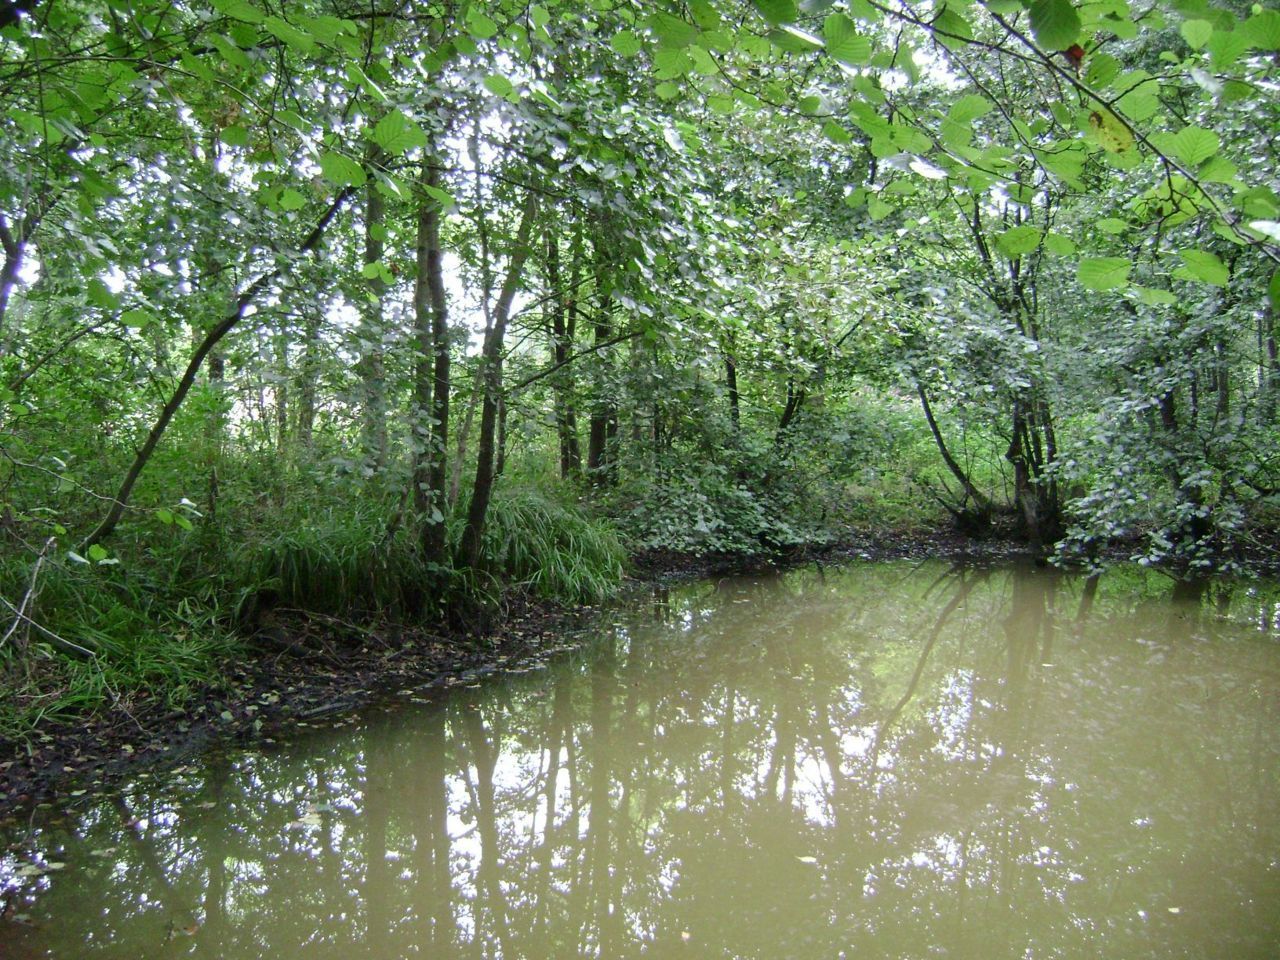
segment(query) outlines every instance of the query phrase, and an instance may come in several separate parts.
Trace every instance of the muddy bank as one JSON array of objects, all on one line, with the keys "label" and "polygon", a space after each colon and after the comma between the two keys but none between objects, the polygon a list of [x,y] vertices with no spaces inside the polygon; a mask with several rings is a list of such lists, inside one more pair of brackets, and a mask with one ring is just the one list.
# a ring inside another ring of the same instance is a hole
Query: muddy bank
[{"label": "muddy bank", "polygon": [[[240,656],[224,665],[221,684],[198,691],[179,711],[148,704],[106,707],[83,719],[49,723],[37,737],[25,742],[0,742],[0,819],[20,815],[40,802],[100,791],[139,769],[164,769],[218,742],[263,742],[286,737],[300,725],[363,707],[410,689],[418,693],[473,681],[485,673],[518,668],[577,646],[599,611],[593,608],[565,608],[516,598],[482,630],[445,630],[438,625],[358,624],[299,612],[281,614],[247,643]],[[1005,539],[974,540],[949,531],[907,534],[871,533],[855,535],[836,544],[790,550],[766,558],[725,555],[700,556],[652,551],[631,558],[631,586],[770,571],[809,563],[834,564],[901,559],[936,559],[981,563],[1034,557],[1024,544]],[[1117,548],[1108,559],[1123,562],[1130,552]],[[1258,563],[1258,572],[1269,573],[1267,564]]]},{"label": "muddy bank", "polygon": [[165,769],[218,742],[264,742],[287,736],[301,724],[351,711],[408,690],[419,693],[471,682],[484,674],[521,667],[571,648],[598,611],[589,607],[571,609],[516,599],[485,633],[458,630],[451,632],[393,624],[358,625],[302,613],[277,616],[270,630],[247,640],[242,655],[223,667],[224,681],[214,688],[201,689],[179,710],[147,705],[109,706],[78,720],[52,722],[28,742],[0,742],[0,820],[22,815],[38,803],[101,791],[140,769]]}]

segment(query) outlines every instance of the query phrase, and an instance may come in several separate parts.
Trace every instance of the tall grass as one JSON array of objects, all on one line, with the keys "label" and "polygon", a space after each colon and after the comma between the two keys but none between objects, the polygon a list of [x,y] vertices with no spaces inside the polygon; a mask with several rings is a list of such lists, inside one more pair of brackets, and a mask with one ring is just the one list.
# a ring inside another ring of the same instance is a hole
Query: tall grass
[{"label": "tall grass", "polygon": [[[122,566],[87,566],[57,557],[43,566],[29,616],[44,629],[88,652],[82,655],[71,654],[39,630],[19,628],[0,651],[0,681],[7,691],[0,709],[0,738],[27,739],[45,722],[85,715],[103,707],[129,711],[148,702],[175,707],[186,701],[193,690],[217,682],[220,664],[240,647],[238,637],[206,609],[154,590],[150,579]],[[7,598],[24,595],[31,571],[23,558],[8,557],[0,566],[0,589]]]},{"label": "tall grass", "polygon": [[320,613],[365,615],[377,613],[404,614],[419,612],[427,596],[440,595],[449,578],[448,571],[432,570],[423,563],[411,530],[393,523],[387,512],[374,505],[342,508],[334,505],[310,513],[296,525],[262,531],[258,539],[240,548],[241,596],[256,592],[271,592],[281,605]]},{"label": "tall grass", "polygon": [[516,489],[502,492],[491,502],[484,539],[485,555],[493,572],[512,583],[523,586],[541,598],[593,604],[606,598],[615,590],[623,577],[625,553],[611,526],[588,516],[580,507],[562,502],[535,489]]}]

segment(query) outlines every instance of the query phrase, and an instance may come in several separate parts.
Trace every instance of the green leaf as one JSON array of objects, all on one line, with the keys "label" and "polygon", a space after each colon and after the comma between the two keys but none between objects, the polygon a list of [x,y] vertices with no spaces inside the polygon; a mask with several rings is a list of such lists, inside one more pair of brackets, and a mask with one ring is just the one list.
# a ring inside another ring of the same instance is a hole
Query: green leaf
[{"label": "green leaf", "polygon": [[790,23],[799,18],[799,11],[795,0],[753,0],[754,5],[769,23],[777,24]]},{"label": "green leaf", "polygon": [[1122,153],[1134,148],[1134,138],[1127,126],[1109,109],[1101,105],[1097,105],[1088,113],[1086,130],[1091,139],[1109,153]]},{"label": "green leaf", "polygon": [[1169,291],[1161,289],[1136,286],[1130,289],[1144,305],[1157,306],[1168,305],[1178,302],[1178,298]]},{"label": "green leaf", "polygon": [[1115,57],[1105,53],[1097,52],[1090,56],[1085,76],[1086,82],[1095,87],[1101,88],[1110,86],[1119,74],[1121,68],[1119,60]]},{"label": "green leaf", "polygon": [[664,13],[656,13],[648,19],[648,26],[656,36],[660,45],[666,47],[682,48],[690,45],[698,38],[699,32],[698,28],[678,17]]},{"label": "green leaf", "polygon": [[175,525],[188,532],[193,530],[193,526],[190,520],[186,517],[180,514],[175,514],[174,519]]},{"label": "green leaf", "polygon": [[1200,49],[1208,42],[1213,32],[1213,24],[1206,20],[1188,20],[1181,23],[1180,33],[1189,46],[1194,49]]},{"label": "green leaf", "polygon": [[495,22],[476,7],[472,7],[468,13],[466,20],[466,29],[471,36],[478,40],[490,39],[498,33],[498,27]]},{"label": "green leaf", "polygon": [[1058,256],[1070,256],[1075,254],[1077,246],[1071,238],[1061,234],[1049,233],[1044,238],[1044,246],[1047,251]]},{"label": "green leaf", "polygon": [[967,125],[985,115],[993,109],[991,102],[982,96],[974,94],[963,96],[953,104],[948,112],[948,118],[958,123]]},{"label": "green leaf", "polygon": [[642,48],[642,42],[634,32],[623,29],[614,34],[610,41],[610,45],[615,52],[625,57],[632,57],[638,54]]},{"label": "green leaf", "polygon": [[973,38],[972,26],[966,18],[948,4],[944,6],[932,22],[932,29],[939,42],[950,49],[957,49],[965,46],[966,42]]},{"label": "green leaf", "polygon": [[210,34],[209,41],[227,63],[235,67],[246,70],[252,67],[252,61],[243,50],[228,38],[221,35]]},{"label": "green leaf", "polygon": [[866,64],[871,58],[872,48],[870,40],[859,34],[853,21],[843,14],[834,13],[825,18],[823,30],[826,49],[829,55],[841,62],[854,65]]},{"label": "green leaf", "polygon": [[156,511],[156,515],[160,522],[165,525],[173,525],[175,518],[174,514],[169,510],[165,508],[158,508]]},{"label": "green leaf", "polygon": [[502,98],[506,98],[512,96],[515,90],[513,83],[506,77],[498,74],[495,74],[484,77],[483,84],[488,91],[494,95]]},{"label": "green leaf", "polygon": [[820,39],[792,25],[784,25],[769,31],[768,38],[778,48],[790,53],[808,53],[822,48],[823,44]]},{"label": "green leaf", "polygon": [[329,152],[322,155],[319,159],[319,165],[324,176],[332,182],[340,186],[363,186],[367,179],[366,175],[360,164],[348,157],[337,153]]},{"label": "green leaf", "polygon": [[88,560],[96,563],[106,559],[109,555],[108,550],[99,544],[95,543],[89,546],[86,552]]},{"label": "green leaf", "polygon": [[228,17],[250,23],[262,23],[267,15],[246,0],[213,0],[213,5],[219,12]]},{"label": "green leaf", "polygon": [[291,47],[302,53],[309,53],[314,49],[315,43],[314,38],[277,16],[268,16],[263,20],[262,25],[267,31]]},{"label": "green leaf", "polygon": [[1218,152],[1220,145],[1220,140],[1217,134],[1209,130],[1195,126],[1189,126],[1184,128],[1168,140],[1173,155],[1189,167],[1194,169]]},{"label": "green leaf", "polygon": [[450,209],[456,205],[456,201],[453,195],[447,191],[438,187],[427,185],[422,185],[422,188],[425,193],[440,204],[443,209]]},{"label": "green leaf", "polygon": [[248,147],[251,142],[251,137],[249,131],[241,125],[232,125],[221,130],[218,135],[221,141],[231,146]]},{"label": "green leaf", "polygon": [[398,156],[413,148],[425,146],[429,140],[419,126],[399,110],[390,110],[369,132],[370,139],[389,154]]},{"label": "green leaf", "polygon": [[828,120],[824,125],[822,129],[824,134],[828,139],[837,144],[845,145],[851,142],[852,138],[849,132],[842,126],[833,120]]},{"label": "green leaf", "polygon": [[1082,259],[1078,266],[1077,279],[1087,290],[1104,291],[1123,286],[1127,281],[1132,264],[1128,259],[1119,257]]},{"label": "green leaf", "polygon": [[1032,252],[1039,247],[1041,240],[1041,231],[1033,225],[1025,224],[1011,228],[999,236],[996,241],[996,247],[1000,252],[1013,259]]},{"label": "green leaf", "polygon": [[120,318],[121,323],[125,326],[132,329],[140,329],[145,327],[154,322],[155,317],[145,309],[135,308],[124,312]]},{"label": "green leaf", "polygon": [[120,305],[119,298],[99,279],[95,278],[89,281],[86,290],[87,300],[96,306],[109,310],[119,309]]},{"label": "green leaf", "polygon": [[1199,250],[1184,250],[1179,253],[1185,265],[1174,271],[1174,276],[1188,280],[1202,282],[1221,287],[1227,286],[1230,276],[1229,268],[1213,253]]},{"label": "green leaf", "polygon": [[286,188],[282,193],[279,199],[280,208],[286,211],[294,211],[300,209],[305,206],[306,202],[305,196],[297,190],[290,188]]},{"label": "green leaf", "polygon": [[1248,50],[1250,43],[1243,30],[1229,31],[1215,30],[1208,44],[1211,63],[1214,68],[1222,70],[1233,66],[1240,57]]},{"label": "green leaf", "polygon": [[1030,23],[1032,31],[1039,45],[1046,50],[1053,51],[1066,50],[1074,44],[1079,37],[1082,25],[1080,17],[1070,0],[1037,0],[1032,5],[1030,11]]},{"label": "green leaf", "polygon": [[1280,309],[1280,268],[1272,273],[1268,288],[1268,295],[1272,310]]},{"label": "green leaf", "polygon": [[1237,31],[1250,46],[1262,50],[1280,50],[1280,11],[1269,9],[1257,13],[1244,22]]},{"label": "green leaf", "polygon": [[1125,221],[1118,218],[1104,218],[1097,221],[1095,225],[1098,230],[1111,235],[1118,235],[1124,232],[1128,227]]}]

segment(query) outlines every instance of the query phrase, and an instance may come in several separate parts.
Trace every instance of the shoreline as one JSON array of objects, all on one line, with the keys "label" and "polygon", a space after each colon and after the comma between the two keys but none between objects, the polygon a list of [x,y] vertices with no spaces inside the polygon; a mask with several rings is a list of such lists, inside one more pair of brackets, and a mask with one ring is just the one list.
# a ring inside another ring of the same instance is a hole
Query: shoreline
[{"label": "shoreline", "polygon": [[[543,661],[581,644],[580,636],[602,608],[542,602],[515,596],[493,617],[483,631],[449,628],[439,623],[412,625],[400,623],[353,624],[295,610],[266,633],[247,639],[241,655],[224,664],[222,685],[200,689],[178,710],[158,704],[130,710],[107,704],[85,717],[55,721],[29,741],[0,743],[0,824],[56,800],[104,792],[140,770],[164,770],[218,744],[275,743],[317,718],[356,711],[403,692],[434,693],[482,676]],[[761,574],[805,565],[935,559],[983,563],[1035,558],[1026,545],[1007,540],[974,540],[954,532],[857,534],[834,544],[801,548],[779,557],[695,556],[653,551],[633,556],[623,589],[721,576]],[[1259,574],[1275,575],[1262,563]]]}]

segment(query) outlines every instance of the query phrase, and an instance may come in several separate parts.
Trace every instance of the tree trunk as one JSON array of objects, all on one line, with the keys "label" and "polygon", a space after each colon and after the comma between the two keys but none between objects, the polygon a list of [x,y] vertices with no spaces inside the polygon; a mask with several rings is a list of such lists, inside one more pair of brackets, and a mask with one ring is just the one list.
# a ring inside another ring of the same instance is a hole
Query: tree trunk
[{"label": "tree trunk", "polygon": [[481,425],[477,451],[477,464],[472,496],[467,519],[458,551],[458,566],[477,568],[481,559],[483,532],[494,481],[496,429],[502,386],[502,356],[506,327],[523,268],[530,252],[530,237],[537,211],[537,197],[531,190],[525,199],[511,257],[495,310],[493,325],[484,343],[478,377],[478,385],[482,393]]},{"label": "tree trunk", "polygon": [[581,454],[578,440],[576,414],[573,404],[573,379],[571,371],[563,369],[567,364],[576,328],[575,303],[579,266],[575,259],[567,290],[561,290],[559,243],[554,233],[549,231],[547,239],[547,279],[550,295],[549,330],[553,353],[553,364],[562,370],[553,380],[553,402],[558,441],[561,476],[566,479],[576,476],[581,470]]},{"label": "tree trunk", "polygon": [[[446,558],[445,487],[448,465],[448,448],[451,366],[447,305],[443,277],[443,258],[440,241],[440,210],[438,202],[425,195],[418,213],[417,266],[414,300],[418,355],[414,383],[414,502],[421,526],[420,543],[427,563],[443,564]],[[440,169],[433,156],[424,161],[423,187],[439,188]]]},{"label": "tree trunk", "polygon": [[[278,266],[259,277],[242,292],[226,316],[211,329],[196,349],[173,394],[165,405],[125,476],[103,520],[83,542],[82,549],[106,539],[113,533],[123,515],[134,487],[177,411],[194,384],[206,358],[241,319],[249,306],[282,272]],[[339,194],[299,248],[299,253],[308,253],[315,249],[330,224],[352,192],[349,186]]]},{"label": "tree trunk", "polygon": [[[356,367],[361,381],[362,407],[361,453],[369,465],[379,474],[386,466],[389,449],[387,425],[387,396],[385,376],[383,297],[386,285],[379,276],[366,279],[367,293],[361,305],[360,345],[361,355]],[[380,266],[384,251],[385,202],[371,178],[366,186],[365,205],[365,242],[364,261],[366,266]]]},{"label": "tree trunk", "polygon": [[[595,395],[590,418],[587,465],[592,484],[598,486],[606,485],[612,481],[613,473],[610,457],[609,442],[611,435],[616,435],[616,408],[608,398],[608,387],[601,359],[595,386]],[[603,264],[597,264],[597,283],[598,301],[594,332],[595,344],[601,345],[610,339],[613,305],[611,293],[607,287]]]},{"label": "tree trunk", "polygon": [[322,318],[319,310],[308,305],[304,325],[304,340],[298,387],[297,439],[303,449],[308,450],[312,448],[316,403],[316,393],[320,364],[318,353],[318,341]]},{"label": "tree trunk", "polygon": [[916,389],[927,423],[944,462],[948,469],[960,484],[965,493],[966,501],[972,500],[974,517],[985,516],[988,520],[991,512],[991,502],[973,483],[969,476],[951,454],[937,424],[927,393],[922,382],[917,380]]},{"label": "tree trunk", "polygon": [[729,342],[723,354],[731,422],[734,434],[739,434],[741,429],[740,398],[737,374],[737,366],[732,341]]}]

